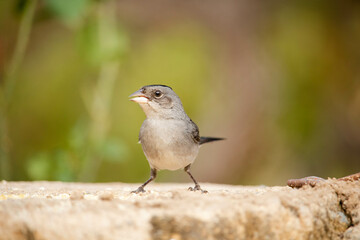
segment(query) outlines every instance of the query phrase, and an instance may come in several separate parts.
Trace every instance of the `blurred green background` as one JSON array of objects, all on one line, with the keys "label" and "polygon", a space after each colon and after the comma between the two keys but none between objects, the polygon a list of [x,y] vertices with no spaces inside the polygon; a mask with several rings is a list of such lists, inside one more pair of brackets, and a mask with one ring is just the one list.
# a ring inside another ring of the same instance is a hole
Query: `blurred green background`
[{"label": "blurred green background", "polygon": [[[7,0],[0,3],[0,179],[13,180],[48,180],[105,182],[109,181],[142,182],[148,178],[149,168],[137,139],[139,130],[145,116],[140,107],[128,100],[129,95],[144,85],[160,83],[171,86],[181,98],[188,115],[199,125],[201,135],[227,137],[226,141],[203,145],[192,172],[200,182],[240,184],[284,185],[287,179],[311,175],[339,177],[360,171],[360,1],[304,1],[216,0],[201,1],[193,0],[116,1],[84,0]],[[174,172],[162,171],[157,182],[191,182],[187,175],[180,171]]]}]

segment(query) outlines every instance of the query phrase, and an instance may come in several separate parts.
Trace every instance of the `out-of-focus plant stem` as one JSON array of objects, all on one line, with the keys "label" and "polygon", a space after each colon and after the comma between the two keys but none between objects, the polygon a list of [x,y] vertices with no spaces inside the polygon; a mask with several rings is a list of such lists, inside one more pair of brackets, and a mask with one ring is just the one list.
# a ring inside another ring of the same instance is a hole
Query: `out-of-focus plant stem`
[{"label": "out-of-focus plant stem", "polygon": [[[100,68],[98,81],[93,90],[91,98],[85,99],[85,102],[88,107],[89,114],[91,119],[89,133],[89,137],[88,142],[92,146],[88,148],[87,155],[79,177],[81,181],[94,181],[97,173],[102,161],[102,157],[96,151],[99,146],[103,143],[107,136],[111,124],[110,115],[110,110],[114,85],[119,73],[119,61],[115,60],[108,60],[101,63]],[[107,35],[104,32],[105,25],[107,22],[103,19],[110,18],[115,18],[114,12],[109,10],[105,5],[99,7],[98,17],[99,25],[98,37],[100,45],[105,44]]]},{"label": "out-of-focus plant stem", "polygon": [[89,142],[91,146],[88,151],[80,177],[80,181],[94,181],[99,167],[100,167],[102,161],[101,157],[96,153],[96,149],[100,144],[104,142],[110,126],[110,119],[109,114],[114,83],[118,75],[118,62],[113,62],[111,63],[106,63],[101,66],[100,74],[98,82],[94,92],[93,100],[91,106],[90,110],[91,120],[89,134]]},{"label": "out-of-focus plant stem", "polygon": [[4,78],[2,88],[0,92],[0,170],[0,178],[5,179],[11,179],[12,175],[11,173],[10,158],[10,144],[8,118],[9,108],[12,98],[14,88],[16,84],[17,74],[24,57],[27,45],[31,31],[35,11],[37,3],[37,0],[28,1],[21,19],[17,38],[14,51]]}]

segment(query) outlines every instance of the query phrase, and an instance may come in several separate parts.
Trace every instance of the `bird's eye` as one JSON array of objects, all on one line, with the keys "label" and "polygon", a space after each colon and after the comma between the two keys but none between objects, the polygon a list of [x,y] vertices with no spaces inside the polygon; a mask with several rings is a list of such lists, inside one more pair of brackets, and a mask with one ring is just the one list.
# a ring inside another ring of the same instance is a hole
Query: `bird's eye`
[{"label": "bird's eye", "polygon": [[154,93],[155,97],[158,98],[162,96],[162,92],[160,90],[156,90]]}]

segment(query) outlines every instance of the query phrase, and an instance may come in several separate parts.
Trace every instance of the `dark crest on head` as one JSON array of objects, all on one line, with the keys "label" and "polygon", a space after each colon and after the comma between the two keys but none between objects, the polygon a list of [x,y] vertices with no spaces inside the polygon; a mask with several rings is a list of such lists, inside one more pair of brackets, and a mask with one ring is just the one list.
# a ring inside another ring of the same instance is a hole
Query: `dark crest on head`
[{"label": "dark crest on head", "polygon": [[166,85],[158,84],[152,84],[154,85],[150,85],[144,86],[144,88],[149,87],[158,87],[156,86],[171,88],[169,89],[174,90],[172,88]]}]

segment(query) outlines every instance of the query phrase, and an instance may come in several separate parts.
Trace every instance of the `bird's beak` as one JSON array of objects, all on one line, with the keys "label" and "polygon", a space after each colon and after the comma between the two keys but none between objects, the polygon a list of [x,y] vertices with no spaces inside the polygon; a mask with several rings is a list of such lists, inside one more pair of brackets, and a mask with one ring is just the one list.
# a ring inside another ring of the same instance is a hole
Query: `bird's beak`
[{"label": "bird's beak", "polygon": [[148,103],[149,101],[149,99],[139,90],[135,92],[128,97],[132,98],[128,100],[141,104]]}]

